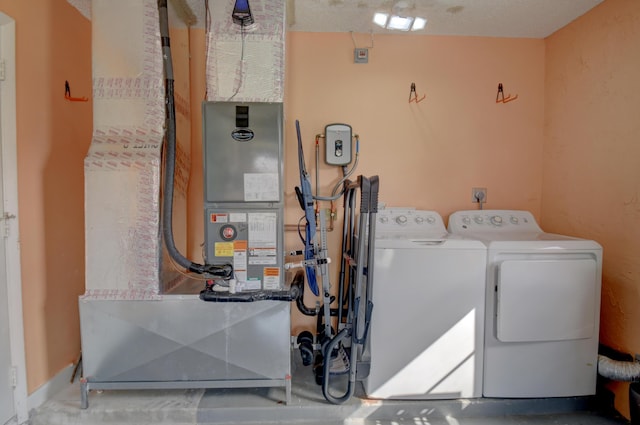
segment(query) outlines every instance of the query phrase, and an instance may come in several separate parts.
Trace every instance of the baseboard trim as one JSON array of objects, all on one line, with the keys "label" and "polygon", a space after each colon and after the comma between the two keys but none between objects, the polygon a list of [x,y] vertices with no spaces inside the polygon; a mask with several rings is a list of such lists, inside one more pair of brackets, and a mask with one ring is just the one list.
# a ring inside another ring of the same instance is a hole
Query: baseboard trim
[{"label": "baseboard trim", "polygon": [[57,374],[31,394],[28,397],[27,402],[28,410],[31,411],[31,410],[39,407],[56,394],[69,386],[71,378],[74,368],[74,364],[70,364],[64,368]]}]

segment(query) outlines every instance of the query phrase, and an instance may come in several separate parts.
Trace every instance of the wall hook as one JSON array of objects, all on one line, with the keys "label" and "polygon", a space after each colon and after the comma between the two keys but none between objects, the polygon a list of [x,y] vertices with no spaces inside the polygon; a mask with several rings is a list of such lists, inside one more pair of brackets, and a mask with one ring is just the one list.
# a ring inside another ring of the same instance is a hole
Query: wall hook
[{"label": "wall hook", "polygon": [[418,103],[425,99],[427,95],[424,95],[420,98],[419,99],[416,91],[416,87],[415,83],[411,83],[410,90],[409,103],[413,102]]},{"label": "wall hook", "polygon": [[65,81],[65,99],[66,99],[70,101],[80,101],[84,102],[88,101],[88,98],[84,97],[79,98],[77,97],[72,97],[70,91],[70,86],[68,81]]},{"label": "wall hook", "polygon": [[503,85],[504,84],[500,83],[498,85],[498,90],[496,98],[496,103],[507,103],[517,99],[518,95],[513,96],[513,98],[510,94],[505,98],[504,94]]}]

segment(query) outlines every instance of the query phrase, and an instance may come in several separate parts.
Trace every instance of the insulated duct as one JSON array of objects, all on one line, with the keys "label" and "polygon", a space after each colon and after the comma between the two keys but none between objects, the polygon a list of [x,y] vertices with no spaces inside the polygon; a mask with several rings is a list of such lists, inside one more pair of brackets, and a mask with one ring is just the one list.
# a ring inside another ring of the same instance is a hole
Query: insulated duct
[{"label": "insulated duct", "polygon": [[631,382],[629,386],[629,403],[630,423],[633,425],[640,425],[640,387],[638,383],[640,382],[640,362],[636,361],[614,360],[601,354],[598,357],[598,374],[603,377],[614,381]]},{"label": "insulated duct", "polygon": [[606,378],[617,381],[632,382],[640,382],[640,362],[622,361],[614,360],[603,355],[598,355],[598,374]]}]

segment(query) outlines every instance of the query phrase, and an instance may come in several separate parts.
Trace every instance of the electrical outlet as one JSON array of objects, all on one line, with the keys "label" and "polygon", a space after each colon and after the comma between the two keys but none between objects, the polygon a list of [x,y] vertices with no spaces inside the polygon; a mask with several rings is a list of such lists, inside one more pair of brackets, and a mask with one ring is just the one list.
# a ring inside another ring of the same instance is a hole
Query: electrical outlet
[{"label": "electrical outlet", "polygon": [[487,189],[485,188],[472,188],[472,202],[475,203],[486,203],[487,201]]}]

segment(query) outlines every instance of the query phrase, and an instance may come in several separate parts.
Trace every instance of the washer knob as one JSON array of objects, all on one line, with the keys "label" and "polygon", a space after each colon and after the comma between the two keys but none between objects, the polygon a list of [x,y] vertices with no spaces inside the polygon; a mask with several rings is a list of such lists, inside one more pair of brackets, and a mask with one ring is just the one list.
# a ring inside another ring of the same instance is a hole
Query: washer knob
[{"label": "washer knob", "polygon": [[514,216],[511,216],[510,220],[511,222],[512,223],[517,225],[519,222],[518,218]]},{"label": "washer knob", "polygon": [[430,224],[434,224],[436,221],[436,219],[432,216],[430,216],[427,218],[427,222]]},{"label": "washer knob", "polygon": [[397,217],[396,216],[395,222],[401,225],[405,225],[407,222],[407,218],[405,215],[401,215]]},{"label": "washer knob", "polygon": [[462,218],[462,222],[467,225],[471,223],[471,221],[469,217],[466,216]]},{"label": "washer knob", "polygon": [[495,216],[491,217],[491,223],[497,226],[498,226],[502,225],[503,221],[501,216]]},{"label": "washer knob", "polygon": [[380,217],[379,218],[380,223],[387,223],[388,221],[388,217],[384,216]]},{"label": "washer knob", "polygon": [[475,222],[479,224],[482,224],[484,221],[483,217],[479,216],[478,216],[474,218]]},{"label": "washer knob", "polygon": [[422,224],[424,221],[424,217],[420,216],[416,216],[415,219],[414,219],[417,224]]}]

